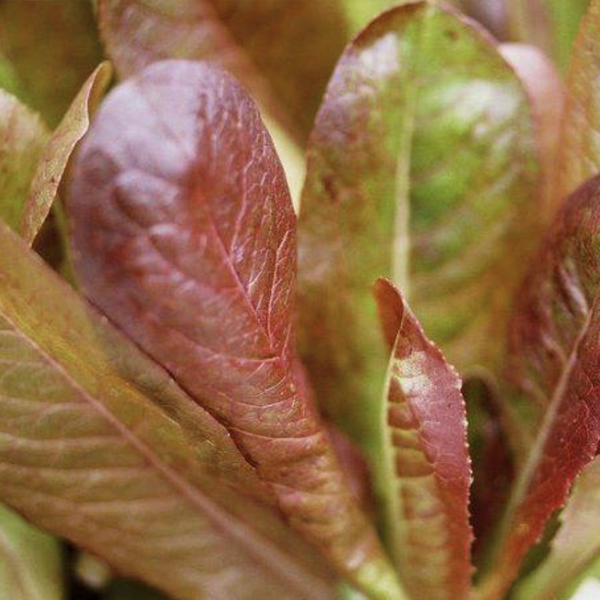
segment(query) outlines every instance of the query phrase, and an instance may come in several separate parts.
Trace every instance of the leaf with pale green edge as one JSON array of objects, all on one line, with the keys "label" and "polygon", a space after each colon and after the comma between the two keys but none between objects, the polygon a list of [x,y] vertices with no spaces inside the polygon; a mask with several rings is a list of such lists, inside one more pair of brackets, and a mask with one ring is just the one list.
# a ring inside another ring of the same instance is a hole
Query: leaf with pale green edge
[{"label": "leaf with pale green edge", "polygon": [[20,82],[23,95],[18,96],[43,116],[49,126],[54,127],[58,124],[85,80],[103,58],[91,6],[88,1],[76,0],[49,1],[45,0],[0,2],[0,49],[10,62]]},{"label": "leaf with pale green edge", "polygon": [[196,600],[202,597],[227,600],[334,599],[331,578],[308,548],[289,531],[267,505],[257,504],[250,495],[270,501],[254,472],[236,448],[226,430],[182,392],[165,373],[103,319],[14,234],[0,224],[0,491],[0,499],[38,526],[63,537],[106,560],[125,576],[138,578],[181,600]]},{"label": "leaf with pale green edge", "polygon": [[15,230],[19,230],[23,212],[27,199],[28,190],[49,135],[45,126],[38,115],[22,104],[17,98],[6,92],[0,90],[0,218]]},{"label": "leaf with pale green edge", "polygon": [[560,148],[558,183],[556,187],[557,197],[561,199],[571,193],[585,181],[600,171],[600,87],[597,83],[600,73],[600,0],[593,0],[583,20],[581,29],[575,41],[567,78],[567,96]]},{"label": "leaf with pale green edge", "polygon": [[92,116],[110,81],[112,70],[110,63],[104,62],[94,70],[79,92],[59,125],[52,134],[48,143],[42,153],[30,187],[27,201],[24,208],[21,223],[21,233],[29,244],[33,243],[50,211],[69,163],[78,143],[88,130]]},{"label": "leaf with pale green edge", "polygon": [[382,436],[382,459],[379,472],[387,535],[402,581],[412,598],[436,600],[466,600],[470,592],[472,569],[470,557],[472,533],[469,521],[469,493],[471,470],[467,444],[465,403],[461,391],[461,381],[457,373],[445,360],[438,348],[428,339],[398,290],[386,279],[378,279],[374,289],[384,331],[392,352],[384,392],[384,410],[381,416]]},{"label": "leaf with pale green edge", "polygon": [[59,542],[50,536],[36,529],[11,510],[0,504],[0,598],[14,600],[60,600],[64,599],[63,590],[62,553]]},{"label": "leaf with pale green edge", "polygon": [[478,365],[495,366],[501,351],[509,304],[536,239],[538,165],[530,102],[522,84],[489,37],[450,8],[419,2],[394,8],[371,23],[347,48],[334,73],[309,142],[307,179],[302,198],[299,257],[299,334],[301,350],[324,411],[370,452],[378,435],[378,403],[388,357],[378,329],[375,305],[370,292],[371,282],[381,275],[391,278],[403,290],[429,336],[444,350],[449,360],[463,371]]},{"label": "leaf with pale green edge", "polygon": [[511,321],[506,375],[511,386],[508,392],[526,417],[520,419],[532,425],[533,440],[520,466],[489,561],[489,571],[483,581],[480,598],[487,600],[500,600],[518,575],[527,552],[541,539],[550,518],[565,502],[573,482],[579,473],[595,457],[600,439],[600,318],[598,313],[600,290],[600,178],[596,177],[585,184],[562,205],[517,297],[515,311]]},{"label": "leaf with pale green edge", "polygon": [[[302,4],[270,0],[258,3],[216,2],[209,0],[98,0],[99,24],[104,45],[119,77],[124,79],[142,70],[153,62],[171,58],[180,58],[210,61],[233,74],[250,92],[261,108],[262,115],[272,136],[285,169],[294,202],[297,208],[305,171],[304,158],[297,142],[302,136],[295,121],[288,116],[279,99],[250,55],[237,41],[234,35],[240,36],[240,30],[244,30],[244,39],[253,44],[255,54],[259,52],[272,63],[270,68],[289,80],[290,63],[294,66],[298,60],[297,46],[287,46],[285,39],[280,40],[293,56],[280,64],[276,61],[284,54],[273,51],[277,32],[288,33],[307,21],[303,15],[306,11],[316,19],[307,33],[303,28],[301,38],[312,41],[305,46],[309,55],[304,63],[307,70],[313,70],[326,60],[318,54],[324,50],[321,46],[334,45],[325,54],[332,66],[345,40],[336,40],[336,19],[317,20],[314,13],[328,15],[327,3],[301,0]],[[321,73],[314,73],[311,77],[319,81],[326,79],[330,68],[328,62]],[[301,81],[292,87],[303,98],[306,81]],[[319,35],[313,30],[326,25],[334,26],[332,30]],[[235,31],[221,18],[216,6],[235,26]],[[294,40],[300,34],[295,29]],[[266,17],[271,26],[265,27]]]},{"label": "leaf with pale green edge", "polygon": [[575,482],[571,496],[560,517],[561,527],[552,542],[550,553],[541,565],[519,585],[515,593],[515,600],[557,600],[566,596],[576,581],[581,580],[595,560],[600,558],[600,456],[585,467]]}]

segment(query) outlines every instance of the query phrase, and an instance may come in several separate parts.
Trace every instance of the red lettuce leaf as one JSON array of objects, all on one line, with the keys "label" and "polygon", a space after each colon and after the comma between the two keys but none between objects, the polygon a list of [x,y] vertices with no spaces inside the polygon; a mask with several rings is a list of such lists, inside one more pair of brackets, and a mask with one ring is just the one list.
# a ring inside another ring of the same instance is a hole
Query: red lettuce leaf
[{"label": "red lettuce leaf", "polygon": [[389,281],[380,278],[374,288],[387,339],[395,327],[396,336],[387,378],[382,456],[386,467],[385,481],[380,481],[380,491],[383,492],[389,541],[403,583],[414,599],[465,600],[469,594],[472,569],[470,558],[472,534],[469,522],[469,491],[471,471],[467,447],[466,416],[460,378],[433,343],[429,341],[399,292]]},{"label": "red lettuce leaf", "polygon": [[516,576],[526,553],[542,534],[548,520],[564,503],[574,479],[585,465],[595,456],[600,436],[600,321],[597,301],[600,288],[600,178],[595,178],[580,188],[561,209],[519,296],[510,332],[508,374],[515,388],[515,398],[529,404],[530,411],[536,418],[535,438],[519,472],[500,532],[492,570],[483,584],[481,598],[501,599]]},{"label": "red lettuce leaf", "polygon": [[86,294],[146,351],[171,372],[179,383],[228,428],[237,446],[270,488],[289,523],[328,555],[338,569],[375,597],[397,597],[397,584],[371,525],[360,510],[334,455],[328,437],[299,374],[293,321],[296,269],[296,221],[283,170],[254,104],[228,74],[205,64],[186,61],[167,61],[153,65],[117,88],[102,105],[76,161],[70,206],[76,267]]}]

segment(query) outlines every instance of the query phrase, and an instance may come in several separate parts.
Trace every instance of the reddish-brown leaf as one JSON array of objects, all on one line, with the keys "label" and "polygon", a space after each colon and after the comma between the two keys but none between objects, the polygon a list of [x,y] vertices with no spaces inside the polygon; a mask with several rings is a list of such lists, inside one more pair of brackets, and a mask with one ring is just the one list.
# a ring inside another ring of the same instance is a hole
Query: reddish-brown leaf
[{"label": "reddish-brown leaf", "polygon": [[469,593],[471,572],[470,551],[472,537],[468,511],[471,470],[467,447],[466,417],[460,378],[433,343],[429,341],[399,292],[389,281],[380,278],[374,288],[387,339],[394,321],[397,327],[387,379],[382,456],[387,468],[387,477],[379,484],[384,497],[390,543],[402,580],[414,599],[421,600],[464,600]]},{"label": "reddish-brown leaf", "polygon": [[292,319],[296,272],[296,221],[283,171],[255,105],[229,75],[205,64],[182,61],[167,61],[153,65],[121,86],[107,98],[81,148],[75,169],[71,203],[76,267],[87,295],[146,351],[166,367],[192,396],[228,427],[238,447],[270,487],[289,522],[330,557],[336,566],[375,598],[398,597],[397,583],[371,526],[360,511],[335,458],[325,430],[299,376]]},{"label": "reddish-brown leaf", "polygon": [[521,292],[511,328],[509,373],[519,396],[524,397],[537,419],[536,436],[517,479],[501,531],[493,569],[483,586],[482,598],[500,599],[518,573],[524,555],[540,537],[550,516],[563,505],[573,481],[582,468],[595,456],[600,438],[600,321],[597,302],[600,289],[600,178],[595,178],[578,190],[562,208]]}]

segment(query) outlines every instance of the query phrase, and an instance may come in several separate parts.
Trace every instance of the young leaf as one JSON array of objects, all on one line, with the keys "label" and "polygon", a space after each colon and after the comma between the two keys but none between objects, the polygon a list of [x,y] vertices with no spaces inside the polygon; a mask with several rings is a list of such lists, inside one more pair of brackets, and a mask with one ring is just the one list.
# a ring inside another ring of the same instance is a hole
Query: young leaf
[{"label": "young leaf", "polygon": [[379,276],[388,276],[405,291],[426,331],[443,348],[449,359],[463,370],[479,364],[494,366],[500,354],[508,307],[536,234],[537,159],[529,101],[520,81],[489,38],[450,9],[418,1],[389,10],[368,26],[348,47],[335,70],[309,142],[307,181],[303,192],[299,242],[300,348],[325,411],[370,452],[376,444],[379,413],[376,402],[384,376],[387,355],[378,330],[375,306],[370,293],[371,282]]},{"label": "young leaf", "polygon": [[86,78],[102,59],[102,55],[90,2],[86,0],[61,0],[55,3],[44,0],[29,0],[25,2],[0,2],[0,48],[14,67],[21,84],[23,95],[19,97],[41,114],[52,128],[58,124]]},{"label": "young leaf", "polygon": [[61,123],[53,133],[43,151],[30,187],[27,201],[24,208],[21,224],[21,233],[29,244],[33,243],[50,211],[70,159],[78,143],[89,128],[91,116],[95,110],[110,80],[112,72],[109,62],[103,62],[90,76],[71,105]]},{"label": "young leaf", "polygon": [[541,536],[548,518],[562,505],[577,474],[594,457],[600,438],[600,321],[597,301],[600,290],[600,214],[598,210],[600,195],[600,179],[596,178],[587,183],[568,200],[561,210],[519,295],[510,333],[508,374],[516,388],[538,417],[535,440],[517,478],[500,533],[495,557],[489,564],[494,566],[483,589],[482,598],[500,599],[517,574],[525,553]]},{"label": "young leaf", "polygon": [[597,133],[600,129],[600,87],[595,84],[600,72],[600,0],[593,0],[584,18],[574,46],[568,73],[567,88],[567,96],[561,143],[560,167],[557,194],[560,199],[571,193],[588,179],[600,172],[600,151],[597,140]]},{"label": "young leaf", "polygon": [[66,538],[104,559],[124,575],[144,580],[178,599],[252,600],[256,599],[333,600],[332,581],[310,552],[269,510],[233,488],[243,489],[257,497],[263,497],[262,486],[232,442],[226,430],[174,385],[173,381],[94,311],[28,248],[26,243],[0,224],[0,473],[0,498],[37,525]]},{"label": "young leaf", "polygon": [[596,558],[600,556],[600,483],[600,456],[585,467],[575,482],[572,494],[560,518],[561,527],[553,541],[550,554],[538,569],[517,588],[516,600],[551,600],[562,597],[572,584],[583,575]]},{"label": "young leaf", "polygon": [[28,190],[40,157],[48,137],[48,133],[40,118],[12,95],[0,90],[0,218],[14,229],[18,231],[27,197]]},{"label": "young leaf", "polygon": [[0,504],[0,597],[12,600],[63,600],[62,584],[62,558],[59,543],[48,535],[39,531],[4,506]]},{"label": "young leaf", "polygon": [[396,582],[371,525],[359,509],[330,446],[329,439],[299,375],[293,321],[296,269],[296,221],[281,165],[253,102],[229,75],[206,64],[187,61],[165,61],[153,65],[118,87],[105,101],[81,147],[75,166],[71,207],[76,268],[87,295],[149,354],[159,361],[194,398],[227,426],[238,447],[268,484],[289,522],[323,551],[338,568],[375,597],[395,597]]},{"label": "young leaf", "polygon": [[374,288],[387,337],[394,316],[398,318],[398,326],[385,388],[383,451],[386,475],[383,489],[390,543],[403,582],[414,599],[465,600],[469,592],[471,573],[470,550],[472,538],[468,511],[471,470],[467,447],[466,417],[460,378],[441,353],[426,337],[421,327],[397,290],[389,281],[380,278]]},{"label": "young leaf", "polygon": [[[107,52],[120,78],[124,79],[142,70],[154,62],[170,58],[177,59],[208,60],[232,73],[252,94],[253,98],[258,102],[285,167],[293,199],[297,203],[304,178],[304,158],[296,143],[301,136],[295,125],[282,108],[277,98],[246,52],[236,42],[232,33],[220,18],[214,7],[220,3],[226,11],[227,2],[213,2],[209,0],[98,0],[98,15],[101,33]],[[280,5],[284,22],[297,25],[299,18],[284,14],[288,10],[295,10],[298,3],[262,1],[249,4],[247,10],[231,9],[232,19],[240,13],[247,16],[256,12],[258,7],[272,11],[275,4]],[[279,54],[271,52],[274,43],[270,27],[266,34],[267,40],[261,49],[268,49],[271,59]],[[320,12],[322,3],[311,0],[300,0],[303,7],[310,6]],[[248,30],[266,31],[260,19],[246,30],[244,37],[248,38]],[[280,69],[288,73],[290,58]],[[310,39],[325,39],[310,32]],[[302,90],[303,84],[295,87]],[[314,56],[310,62],[314,67]],[[257,36],[250,35],[251,40]]]}]

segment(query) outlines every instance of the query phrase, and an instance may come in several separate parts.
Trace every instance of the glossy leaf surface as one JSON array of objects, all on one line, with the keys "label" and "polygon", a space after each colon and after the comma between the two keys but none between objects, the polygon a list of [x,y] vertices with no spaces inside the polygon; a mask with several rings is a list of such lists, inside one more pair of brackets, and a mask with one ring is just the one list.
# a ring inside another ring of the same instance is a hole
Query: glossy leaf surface
[{"label": "glossy leaf surface", "polygon": [[386,520],[390,542],[402,580],[412,597],[417,600],[466,600],[469,591],[471,574],[470,549],[472,538],[468,512],[471,471],[467,447],[466,416],[459,375],[445,360],[441,352],[426,337],[421,327],[397,290],[389,281],[380,279],[374,289],[385,330],[388,334],[395,316],[399,321],[385,388],[384,446],[383,453],[387,474],[385,488]]},{"label": "glossy leaf surface", "polygon": [[588,179],[600,172],[600,144],[599,140],[600,124],[600,87],[596,84],[600,71],[600,1],[595,0],[591,2],[574,46],[569,68],[567,84],[567,98],[561,143],[560,168],[557,192],[560,199],[571,193]]},{"label": "glossy leaf surface", "polygon": [[25,106],[15,97],[5,92],[0,89],[0,218],[14,229],[19,230],[23,212],[27,199],[28,190],[34,175],[39,160],[48,138],[48,133],[39,116]]},{"label": "glossy leaf surface", "polygon": [[62,121],[52,135],[42,154],[30,187],[27,202],[24,208],[21,224],[21,233],[31,245],[39,232],[51,209],[71,157],[78,143],[88,130],[92,114],[95,110],[110,80],[111,74],[110,64],[105,62],[96,69],[88,79],[74,100]]},{"label": "glossy leaf surface", "polygon": [[381,394],[387,356],[378,328],[375,305],[369,290],[378,276],[388,276],[406,292],[411,305],[430,336],[462,371],[479,364],[494,366],[503,347],[501,341],[510,300],[536,235],[532,212],[536,207],[537,159],[529,102],[521,83],[488,37],[449,9],[419,1],[392,9],[371,23],[346,50],[335,70],[309,142],[307,183],[304,188],[300,220],[299,291],[301,350],[324,410],[370,451],[377,436],[377,400]]},{"label": "glossy leaf surface", "polygon": [[102,53],[97,37],[91,2],[84,0],[62,0],[55,2],[44,0],[29,0],[22,2],[0,2],[0,48],[11,63],[18,78],[22,93],[19,97],[41,114],[51,127],[58,125],[73,99],[89,75],[101,60]]},{"label": "glossy leaf surface", "polygon": [[12,600],[62,600],[63,596],[61,548],[58,541],[34,528],[15,513],[4,506],[0,504],[0,597]]},{"label": "glossy leaf surface", "polygon": [[0,224],[0,438],[0,498],[37,525],[66,538],[111,563],[121,574],[141,579],[180,599],[248,600],[257,598],[332,599],[329,577],[315,562],[309,549],[292,535],[270,511],[234,490],[234,486],[262,499],[264,492],[252,469],[238,452],[226,430],[174,385],[173,381],[94,311],[29,249],[25,243]]},{"label": "glossy leaf surface", "polygon": [[573,487],[573,491],[566,507],[560,517],[560,528],[552,543],[550,555],[537,570],[522,583],[517,590],[516,600],[550,600],[562,598],[572,585],[600,555],[600,517],[598,509],[600,505],[600,458],[595,458],[580,474]]},{"label": "glossy leaf surface", "polygon": [[254,104],[229,75],[206,64],[187,61],[166,61],[153,65],[124,84],[106,99],[81,147],[74,175],[71,206],[76,266],[85,291],[98,306],[176,378],[178,382],[227,427],[240,450],[256,468],[277,499],[278,506],[290,523],[323,551],[337,567],[375,595],[395,594],[395,581],[373,529],[359,509],[331,447],[328,435],[309,396],[297,362],[293,321],[296,268],[296,220],[281,165]]},{"label": "glossy leaf surface", "polygon": [[534,442],[518,476],[500,534],[498,548],[483,598],[501,598],[517,573],[526,552],[539,539],[550,516],[563,505],[573,481],[583,467],[594,457],[600,438],[600,322],[597,301],[600,284],[600,211],[600,179],[594,179],[583,186],[563,205],[519,295],[510,333],[508,374],[529,409],[528,419],[536,422]]}]

